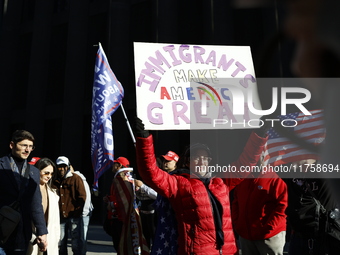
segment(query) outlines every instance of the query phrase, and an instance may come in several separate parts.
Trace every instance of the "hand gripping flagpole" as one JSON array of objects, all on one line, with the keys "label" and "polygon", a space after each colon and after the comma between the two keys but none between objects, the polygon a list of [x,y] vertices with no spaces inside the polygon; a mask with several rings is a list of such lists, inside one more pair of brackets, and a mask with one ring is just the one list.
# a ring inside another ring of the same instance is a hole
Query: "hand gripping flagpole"
[{"label": "hand gripping flagpole", "polygon": [[122,103],[121,103],[120,107],[121,107],[124,117],[126,121],[127,126],[131,136],[133,142],[135,147],[136,147],[136,141],[133,133],[129,122],[126,114]]}]

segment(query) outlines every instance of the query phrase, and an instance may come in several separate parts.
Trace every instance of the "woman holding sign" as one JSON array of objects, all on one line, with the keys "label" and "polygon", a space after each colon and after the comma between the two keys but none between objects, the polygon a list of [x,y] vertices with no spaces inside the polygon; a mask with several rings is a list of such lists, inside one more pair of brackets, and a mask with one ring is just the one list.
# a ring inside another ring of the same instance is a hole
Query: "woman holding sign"
[{"label": "woman holding sign", "polygon": [[[144,125],[138,117],[134,127],[137,138],[136,150],[137,148],[137,154],[138,168],[141,169],[140,174],[143,179],[150,187],[169,200],[175,212],[178,225],[178,247],[177,254],[207,254],[211,255],[218,254],[237,254],[238,252],[231,223],[229,193],[246,175],[234,175],[224,179],[211,177],[211,173],[207,171],[211,157],[210,149],[206,146],[201,144],[190,145],[180,160],[183,162],[182,167],[192,171],[199,169],[196,178],[190,178],[190,174],[184,175],[169,175],[157,167],[153,144],[153,138],[148,131],[144,130]],[[244,165],[251,166],[256,165],[267,139],[262,137],[266,133],[264,128],[260,128],[257,133],[252,133],[248,141],[242,154],[237,161],[231,164],[238,169]]]}]

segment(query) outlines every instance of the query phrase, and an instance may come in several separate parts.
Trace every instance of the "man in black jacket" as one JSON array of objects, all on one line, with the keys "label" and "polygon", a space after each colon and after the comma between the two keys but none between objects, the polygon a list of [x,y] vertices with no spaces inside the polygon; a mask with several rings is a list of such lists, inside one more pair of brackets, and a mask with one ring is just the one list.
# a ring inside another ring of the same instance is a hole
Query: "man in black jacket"
[{"label": "man in black jacket", "polygon": [[21,220],[14,231],[4,244],[0,244],[0,255],[4,250],[7,254],[22,255],[26,255],[28,245],[32,235],[32,222],[35,227],[37,232],[37,237],[36,241],[39,246],[41,251],[45,251],[47,246],[46,236],[47,230],[42,205],[42,199],[39,186],[40,178],[40,173],[38,169],[28,164],[27,159],[34,148],[34,137],[30,132],[23,130],[18,130],[13,133],[12,139],[9,146],[12,152],[8,155],[0,158],[0,208],[4,206],[8,206],[17,201],[19,202],[19,211],[21,215]]}]

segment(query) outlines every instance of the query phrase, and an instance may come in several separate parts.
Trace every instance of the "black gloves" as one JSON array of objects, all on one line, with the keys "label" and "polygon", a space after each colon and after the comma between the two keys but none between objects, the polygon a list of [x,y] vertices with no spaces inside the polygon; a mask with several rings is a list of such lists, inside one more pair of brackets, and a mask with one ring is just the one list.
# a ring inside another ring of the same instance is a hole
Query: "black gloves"
[{"label": "black gloves", "polygon": [[150,135],[148,131],[144,129],[144,125],[142,121],[142,120],[137,117],[134,118],[133,130],[135,134],[136,137],[138,137],[146,138]]}]

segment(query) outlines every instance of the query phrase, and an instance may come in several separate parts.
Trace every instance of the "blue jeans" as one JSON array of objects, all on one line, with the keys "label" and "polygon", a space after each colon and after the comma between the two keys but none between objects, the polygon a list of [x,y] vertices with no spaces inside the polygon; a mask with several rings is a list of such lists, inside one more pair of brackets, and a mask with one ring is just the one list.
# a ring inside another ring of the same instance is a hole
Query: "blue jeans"
[{"label": "blue jeans", "polygon": [[3,248],[0,247],[0,255],[6,255],[5,250],[4,252]]},{"label": "blue jeans", "polygon": [[74,218],[60,219],[60,231],[61,231],[60,235],[59,250],[59,254],[62,255],[67,255],[67,245],[69,231],[71,234],[71,238],[72,250],[74,255],[82,255],[83,245],[82,241],[83,223],[82,217],[78,217],[80,218]]},{"label": "blue jeans", "polygon": [[82,255],[85,255],[87,251],[87,235],[89,223],[90,222],[91,212],[88,216],[82,217],[83,223],[83,230],[81,235],[82,247],[83,247],[82,251]]}]

